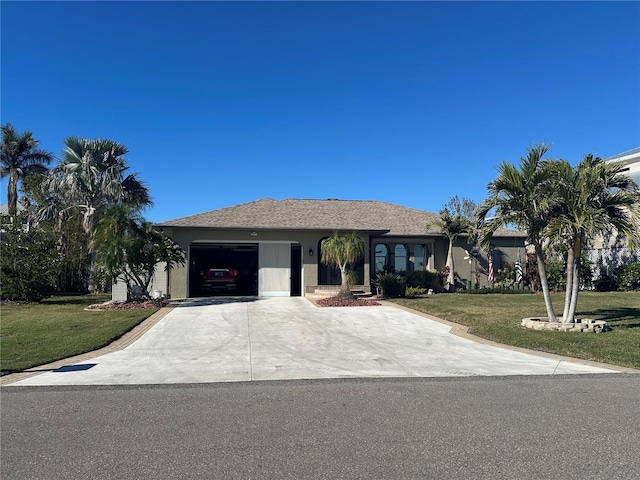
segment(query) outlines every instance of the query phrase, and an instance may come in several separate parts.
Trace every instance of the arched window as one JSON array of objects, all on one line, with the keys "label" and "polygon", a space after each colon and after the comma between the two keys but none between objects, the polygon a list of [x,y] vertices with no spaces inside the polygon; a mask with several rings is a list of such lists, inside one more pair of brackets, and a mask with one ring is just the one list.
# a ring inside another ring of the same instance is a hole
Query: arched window
[{"label": "arched window", "polygon": [[388,262],[388,247],[384,244],[377,244],[375,247],[375,269],[376,273],[383,271]]},{"label": "arched window", "polygon": [[[332,264],[327,265],[321,262],[322,254],[322,241],[324,238],[318,242],[318,253],[317,257],[318,261],[318,285],[341,285],[341,275],[339,267]],[[362,258],[356,262],[347,266],[348,269],[356,270],[357,278],[356,285],[363,285],[364,277],[364,258]]]},{"label": "arched window", "polygon": [[426,270],[426,264],[425,249],[423,245],[414,245],[414,271],[422,271]]},{"label": "arched window", "polygon": [[403,271],[407,271],[407,249],[405,245],[400,244],[395,246],[394,253],[394,268],[396,272]]}]

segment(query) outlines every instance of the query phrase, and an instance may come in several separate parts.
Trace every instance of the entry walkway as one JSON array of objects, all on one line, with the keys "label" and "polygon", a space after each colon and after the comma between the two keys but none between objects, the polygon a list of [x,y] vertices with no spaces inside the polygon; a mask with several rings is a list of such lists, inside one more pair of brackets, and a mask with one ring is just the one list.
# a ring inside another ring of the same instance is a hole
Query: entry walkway
[{"label": "entry walkway", "polygon": [[188,300],[172,310],[136,341],[124,349],[27,378],[10,385],[81,385],[158,384],[361,377],[438,377],[612,373],[617,371],[565,359],[526,353],[480,343],[451,334],[451,327],[393,306],[367,307],[320,308],[303,298],[254,298]]}]

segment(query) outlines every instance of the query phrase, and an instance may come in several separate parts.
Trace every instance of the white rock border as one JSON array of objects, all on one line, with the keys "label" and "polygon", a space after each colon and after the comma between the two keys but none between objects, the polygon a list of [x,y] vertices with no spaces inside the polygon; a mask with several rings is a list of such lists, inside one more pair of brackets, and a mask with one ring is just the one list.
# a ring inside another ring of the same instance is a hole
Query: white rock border
[{"label": "white rock border", "polygon": [[547,317],[531,317],[527,318],[522,318],[521,325],[526,328],[537,330],[563,331],[568,332],[578,332],[601,333],[608,330],[607,322],[602,320],[586,319],[576,319],[574,323],[550,322]]}]

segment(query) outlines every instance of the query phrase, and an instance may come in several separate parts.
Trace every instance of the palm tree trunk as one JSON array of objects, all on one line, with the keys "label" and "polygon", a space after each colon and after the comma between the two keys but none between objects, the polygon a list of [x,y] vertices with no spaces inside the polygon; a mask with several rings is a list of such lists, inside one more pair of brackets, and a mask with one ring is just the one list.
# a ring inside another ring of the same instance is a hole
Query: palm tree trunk
[{"label": "palm tree trunk", "polygon": [[581,248],[582,244],[581,239],[579,237],[576,243],[575,260],[574,258],[573,272],[574,278],[572,288],[570,305],[567,318],[562,320],[565,323],[574,323],[580,284],[579,280],[579,276],[581,257]]},{"label": "palm tree trunk", "polygon": [[558,322],[551,299],[546,269],[544,261],[544,257],[541,245],[537,244],[535,246],[535,250],[542,290],[548,317],[550,322]]},{"label": "palm tree trunk", "polygon": [[341,299],[355,299],[355,297],[351,291],[347,278],[346,271],[346,264],[344,265],[340,265],[341,277],[341,287],[340,291],[336,297],[336,298]]},{"label": "palm tree trunk", "polygon": [[454,271],[453,248],[453,242],[451,239],[449,242],[449,246],[446,265],[449,269],[449,273],[447,279],[447,283],[446,290],[450,292],[455,292],[455,278]]},{"label": "palm tree trunk", "polygon": [[575,256],[575,246],[570,244],[567,254],[567,264],[565,294],[565,299],[563,313],[562,318],[565,323],[569,317],[569,311],[572,297],[573,287],[573,283],[575,280],[574,270]]},{"label": "palm tree trunk", "polygon": [[16,215],[17,211],[17,175],[12,172],[9,176],[8,188],[7,193],[8,208],[8,212],[9,216],[13,219]]},{"label": "palm tree trunk", "polygon": [[94,223],[95,217],[93,214],[96,208],[88,207],[83,214],[83,228],[88,236],[89,240],[88,253],[88,282],[87,289],[89,293],[94,293],[96,290],[95,251],[93,244],[92,236],[94,229]]}]

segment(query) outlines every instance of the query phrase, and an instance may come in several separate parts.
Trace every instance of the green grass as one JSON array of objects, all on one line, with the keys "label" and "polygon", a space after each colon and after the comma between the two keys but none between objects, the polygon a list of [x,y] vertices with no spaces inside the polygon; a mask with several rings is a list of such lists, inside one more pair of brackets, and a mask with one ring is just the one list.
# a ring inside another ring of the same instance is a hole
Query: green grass
[{"label": "green grass", "polygon": [[2,375],[15,372],[100,348],[118,338],[155,312],[158,309],[136,310],[84,311],[86,306],[107,301],[111,297],[107,295],[84,295],[80,296],[55,296],[36,304],[2,304],[0,311],[0,369]]},{"label": "green grass", "polygon": [[[577,313],[578,317],[606,320],[612,330],[601,334],[566,332],[534,331],[521,327],[520,322],[523,317],[547,316],[542,295],[505,295],[495,294],[479,295],[441,294],[415,299],[393,299],[396,303],[437,317],[470,327],[470,333],[490,340],[509,345],[634,368],[640,368],[640,292],[580,292]],[[554,294],[553,301],[556,312],[561,314],[564,301],[564,294]]]}]

